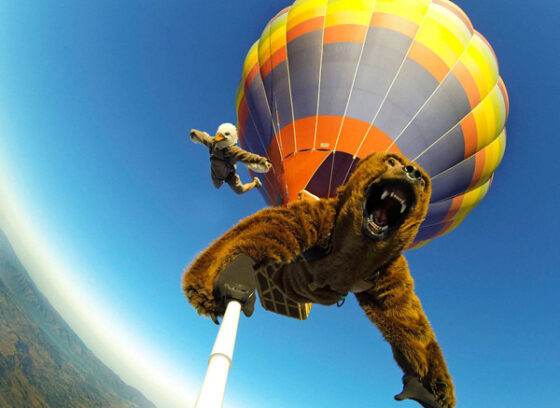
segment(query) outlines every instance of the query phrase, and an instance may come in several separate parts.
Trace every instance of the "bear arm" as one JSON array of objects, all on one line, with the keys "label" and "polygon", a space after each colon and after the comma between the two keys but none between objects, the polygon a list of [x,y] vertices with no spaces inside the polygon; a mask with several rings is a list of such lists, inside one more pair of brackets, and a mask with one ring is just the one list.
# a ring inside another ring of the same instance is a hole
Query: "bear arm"
[{"label": "bear arm", "polygon": [[189,301],[197,310],[199,314],[221,316],[224,312],[224,306],[217,302],[213,296],[214,285],[220,274],[233,259],[242,253],[249,256],[258,264],[291,262],[302,251],[328,236],[332,227],[332,218],[334,218],[334,205],[330,204],[331,200],[310,201],[306,200],[297,203],[288,208],[277,207],[264,209],[245,219],[231,229],[202,252],[186,270],[183,276],[183,289]]},{"label": "bear arm", "polygon": [[379,278],[372,289],[356,294],[359,303],[369,318],[379,329],[391,346],[395,360],[405,374],[411,374],[417,377],[442,405],[451,407],[455,406],[454,387],[441,350],[434,333],[418,299],[414,292],[414,283],[402,254],[387,270],[386,274]]}]

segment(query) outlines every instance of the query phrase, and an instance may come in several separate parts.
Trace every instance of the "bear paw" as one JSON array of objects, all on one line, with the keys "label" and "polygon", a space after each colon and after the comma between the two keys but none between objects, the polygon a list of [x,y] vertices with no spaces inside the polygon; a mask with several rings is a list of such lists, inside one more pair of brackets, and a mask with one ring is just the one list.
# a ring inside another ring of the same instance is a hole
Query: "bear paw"
[{"label": "bear paw", "polygon": [[199,315],[209,316],[216,322],[216,317],[219,313],[214,297],[207,289],[201,286],[195,285],[190,285],[184,288],[185,293],[189,301],[197,311]]},{"label": "bear paw", "polygon": [[451,408],[455,407],[456,403],[454,392],[454,387],[452,383],[450,378],[436,378],[424,383],[425,387],[430,391],[435,398],[439,405],[443,408]]}]

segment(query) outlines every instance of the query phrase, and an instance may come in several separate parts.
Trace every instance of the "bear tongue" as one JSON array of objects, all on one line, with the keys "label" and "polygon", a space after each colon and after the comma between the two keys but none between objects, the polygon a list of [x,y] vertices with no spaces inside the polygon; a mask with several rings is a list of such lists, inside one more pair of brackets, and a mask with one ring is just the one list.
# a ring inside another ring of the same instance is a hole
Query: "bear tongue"
[{"label": "bear tongue", "polygon": [[378,208],[373,211],[373,218],[375,222],[378,226],[385,226],[388,222],[388,216],[387,211],[383,208]]}]

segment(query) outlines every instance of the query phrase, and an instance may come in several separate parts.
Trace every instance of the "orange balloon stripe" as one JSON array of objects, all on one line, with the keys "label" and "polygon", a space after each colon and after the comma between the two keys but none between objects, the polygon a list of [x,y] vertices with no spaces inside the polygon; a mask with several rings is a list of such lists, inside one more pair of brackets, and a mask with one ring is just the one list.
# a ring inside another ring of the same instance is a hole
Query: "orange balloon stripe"
[{"label": "orange balloon stripe", "polygon": [[430,241],[427,241],[429,240],[425,241],[414,242],[406,248],[406,250],[410,250],[419,248],[419,247],[423,246]]},{"label": "orange balloon stripe", "polygon": [[277,66],[281,63],[285,61],[287,57],[287,49],[285,45],[276,51],[270,56],[265,60],[263,64],[261,64],[261,75],[263,79]]},{"label": "orange balloon stripe", "polygon": [[419,27],[418,25],[403,17],[395,15],[384,13],[378,12],[374,12],[371,19],[370,24],[372,26],[390,29],[401,33],[413,39]]},{"label": "orange balloon stripe", "polygon": [[[365,156],[375,151],[384,151],[390,145],[392,141],[385,133],[366,122],[347,117],[344,122],[336,151],[342,151],[351,154],[356,153],[356,157],[360,157]],[[363,135],[365,135],[364,143],[360,146],[364,138]]]},{"label": "orange balloon stripe", "polygon": [[501,132],[497,138],[474,155],[476,161],[472,179],[467,191],[479,186],[484,183],[490,178],[493,177],[493,173],[501,161],[505,148],[505,128],[502,134]]},{"label": "orange balloon stripe", "polygon": [[303,22],[290,29],[287,33],[287,41],[288,43],[297,38],[305,34],[313,31],[322,30],[324,25],[324,16],[319,16],[321,17],[316,17],[309,20]]},{"label": "orange balloon stripe", "polygon": [[477,137],[478,135],[476,121],[471,111],[460,123],[462,129],[465,145],[465,149],[464,158],[470,157],[476,152],[477,148]]},{"label": "orange balloon stripe", "polygon": [[317,133],[316,140],[315,149],[323,149],[334,150],[334,149],[338,134],[338,131],[341,125],[342,120],[342,116],[332,116],[322,115],[317,117]]},{"label": "orange balloon stripe", "polygon": [[421,43],[417,42],[414,42],[408,55],[409,58],[415,61],[427,70],[440,84],[450,70],[446,63],[433,51]]},{"label": "orange balloon stripe", "polygon": [[[366,127],[367,133],[363,143],[359,150],[354,150],[355,156],[360,158],[364,157],[371,152],[379,151],[381,152],[386,151],[393,142],[384,132],[374,126],[371,126],[368,131]],[[399,148],[394,143],[393,145],[398,153]],[[391,151],[395,151],[393,148]],[[364,132],[360,134],[364,134]]]},{"label": "orange balloon stripe", "polygon": [[282,146],[282,152],[283,158],[289,157],[291,155],[295,152],[294,127],[293,123],[290,123],[283,128],[274,136],[279,139]]},{"label": "orange balloon stripe", "polygon": [[288,203],[297,200],[299,192],[304,189],[317,169],[330,153],[329,151],[307,151],[305,152],[299,152],[284,160],[284,167],[286,176],[285,180],[288,190]]},{"label": "orange balloon stripe", "polygon": [[313,149],[314,145],[313,146],[316,121],[316,117],[307,117],[309,118],[300,119],[295,121],[294,124],[297,137],[297,145],[298,151],[303,151]]},{"label": "orange balloon stripe", "polygon": [[396,144],[394,144],[387,150],[385,151],[390,152],[402,154],[402,153],[399,148],[398,148]]},{"label": "orange balloon stripe", "polygon": [[244,134],[245,133],[241,130],[244,130],[246,121],[249,113],[249,111],[245,98],[242,98],[238,108],[238,124],[239,134],[242,141]]},{"label": "orange balloon stripe", "polygon": [[469,100],[470,105],[471,109],[477,106],[481,99],[480,93],[476,83],[470,72],[461,61],[458,62],[451,72],[457,77],[460,82]]},{"label": "orange balloon stripe", "polygon": [[364,135],[368,131],[369,125],[368,123],[362,121],[346,117],[342,126],[342,127],[336,148],[337,151],[343,151],[352,154],[359,148],[360,143],[362,139],[361,135]]},{"label": "orange balloon stripe", "polygon": [[486,160],[486,148],[477,153],[474,157],[475,157],[475,169],[473,173],[472,179],[467,191],[475,187],[479,183],[480,179],[483,174]]},{"label": "orange balloon stripe", "polygon": [[362,25],[342,24],[344,25],[337,25],[329,27],[324,30],[324,35],[323,44],[335,43],[342,42],[350,42],[363,43],[367,32],[367,27]]},{"label": "orange balloon stripe", "polygon": [[455,215],[460,209],[463,202],[464,196],[463,194],[460,195],[453,198],[453,199],[449,210],[445,217],[443,218],[442,223],[452,220]]},{"label": "orange balloon stripe", "polygon": [[[357,119],[346,117],[342,123],[342,117],[325,115],[300,119],[287,125],[276,135],[281,141],[283,148],[283,157],[286,158],[296,154],[293,129],[295,128],[297,141],[297,152],[306,151],[310,149],[328,151],[332,151],[342,124],[337,151],[341,151],[361,157],[375,151],[386,151],[392,143],[391,139],[382,131],[366,122]],[[401,153],[397,145],[393,145],[388,151]],[[315,130],[317,120],[317,140],[315,146],[313,146]],[[360,148],[360,144],[364,138],[365,134],[365,140]]]},{"label": "orange balloon stripe", "polygon": [[433,235],[433,239],[434,238],[444,235],[449,232],[453,229],[454,223],[453,221],[450,221],[444,224],[439,232]]},{"label": "orange balloon stripe", "polygon": [[245,92],[246,91],[252,82],[255,77],[259,72],[259,67],[258,60],[249,72],[245,81],[244,88]]},{"label": "orange balloon stripe", "polygon": [[452,204],[452,209],[450,209],[449,213],[444,220],[445,225],[443,225],[439,232],[434,235],[433,238],[446,234],[456,228],[464,219],[470,211],[478,205],[488,192],[493,180],[493,173],[490,178],[483,183],[486,185],[483,185],[474,192],[475,196],[468,199],[470,200],[463,200],[467,195],[473,193],[472,191],[468,191],[461,195],[462,207],[458,208]]}]

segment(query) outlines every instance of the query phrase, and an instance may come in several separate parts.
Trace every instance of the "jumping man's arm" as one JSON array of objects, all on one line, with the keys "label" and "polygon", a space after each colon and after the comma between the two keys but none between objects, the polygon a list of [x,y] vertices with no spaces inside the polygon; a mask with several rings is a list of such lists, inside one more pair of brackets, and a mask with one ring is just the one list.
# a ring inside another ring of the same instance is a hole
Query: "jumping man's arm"
[{"label": "jumping man's arm", "polygon": [[205,146],[210,147],[214,139],[214,138],[207,133],[205,132],[199,131],[195,129],[192,129],[190,133],[190,138],[192,142],[197,144],[201,144]]},{"label": "jumping man's arm", "polygon": [[230,150],[233,160],[242,162],[244,164],[248,167],[258,172],[267,172],[269,168],[267,165],[269,162],[267,158],[253,153],[248,152],[241,148],[237,146],[231,146]]}]

